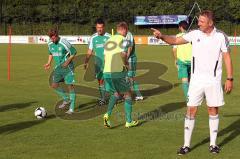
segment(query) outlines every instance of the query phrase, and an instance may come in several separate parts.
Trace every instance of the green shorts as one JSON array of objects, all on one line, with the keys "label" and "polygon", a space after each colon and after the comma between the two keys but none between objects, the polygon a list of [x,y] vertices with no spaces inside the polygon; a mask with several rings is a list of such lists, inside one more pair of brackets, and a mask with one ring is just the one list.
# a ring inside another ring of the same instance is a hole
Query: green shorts
[{"label": "green shorts", "polygon": [[191,70],[191,63],[189,62],[183,62],[179,60],[177,61],[178,69],[178,77],[179,79],[186,78],[190,78]]},{"label": "green shorts", "polygon": [[119,92],[117,93],[122,93],[130,91],[130,84],[129,80],[126,75],[126,72],[121,72],[119,73],[105,73],[103,74],[104,78],[105,86],[107,92],[112,93]]},{"label": "green shorts", "polygon": [[65,84],[67,84],[69,85],[75,83],[74,76],[74,70],[68,67],[69,68],[61,68],[57,67],[59,68],[55,68],[52,75],[52,82],[56,83],[63,82],[64,80]]},{"label": "green shorts", "polygon": [[137,57],[132,57],[128,59],[129,67],[128,73],[128,77],[131,77],[132,78],[136,76],[137,61]]}]

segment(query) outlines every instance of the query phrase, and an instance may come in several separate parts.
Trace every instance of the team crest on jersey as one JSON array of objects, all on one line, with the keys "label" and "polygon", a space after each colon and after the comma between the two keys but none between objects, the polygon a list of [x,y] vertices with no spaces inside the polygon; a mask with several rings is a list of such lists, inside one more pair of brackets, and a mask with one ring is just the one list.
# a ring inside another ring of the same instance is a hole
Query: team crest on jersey
[{"label": "team crest on jersey", "polygon": [[60,47],[57,49],[60,51],[63,49]]}]

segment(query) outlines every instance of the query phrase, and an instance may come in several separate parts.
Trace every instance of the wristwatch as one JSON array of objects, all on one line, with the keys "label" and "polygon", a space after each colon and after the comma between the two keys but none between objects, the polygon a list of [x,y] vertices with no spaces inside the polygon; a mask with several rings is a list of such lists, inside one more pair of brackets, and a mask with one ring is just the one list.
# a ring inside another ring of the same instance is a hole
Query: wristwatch
[{"label": "wristwatch", "polygon": [[231,81],[235,80],[232,78],[227,78],[227,80]]}]

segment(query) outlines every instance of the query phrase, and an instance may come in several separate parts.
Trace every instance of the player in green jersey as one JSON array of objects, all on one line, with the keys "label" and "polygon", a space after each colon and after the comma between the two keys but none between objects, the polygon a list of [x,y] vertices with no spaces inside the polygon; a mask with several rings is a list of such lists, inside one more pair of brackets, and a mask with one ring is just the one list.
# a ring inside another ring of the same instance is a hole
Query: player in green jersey
[{"label": "player in green jersey", "polygon": [[[48,62],[43,66],[46,70],[50,69],[52,60],[53,59],[55,63],[55,66],[52,77],[52,82],[51,87],[55,89],[56,93],[62,97],[63,99],[63,103],[58,107],[63,109],[66,105],[70,104],[70,108],[69,109],[66,113],[71,114],[74,112],[76,96],[74,89],[73,83],[75,82],[74,79],[74,65],[72,61],[74,57],[76,54],[76,49],[66,40],[59,37],[57,29],[51,29],[48,34],[50,38],[50,42],[48,43],[48,47],[49,53]],[[59,87],[59,83],[61,82],[63,81],[68,85],[69,93],[69,98],[66,94],[63,88]]]},{"label": "player in green jersey", "polygon": [[[127,31],[127,35],[125,37],[127,41],[127,45],[128,49],[127,52],[128,61],[129,65],[128,76],[130,80],[131,85],[131,89],[135,92],[136,96],[135,99],[136,101],[141,100],[143,100],[143,96],[141,94],[139,90],[139,86],[135,79],[136,74],[137,62],[137,58],[136,53],[135,42],[132,33],[129,31]],[[129,26],[127,24],[127,23],[125,25]]]},{"label": "player in green jersey", "polygon": [[[175,45],[173,48],[173,53],[175,61],[176,66],[177,64],[178,72],[178,78],[182,80],[182,86],[184,94],[186,101],[188,100],[187,97],[187,96],[189,85],[191,70],[191,65],[192,51],[192,47],[191,43],[186,43],[188,44],[179,45]],[[180,33],[176,35],[176,37],[180,37],[184,35],[185,34],[188,27],[188,23],[186,21],[182,21],[179,23],[179,27]]]},{"label": "player in green jersey", "polygon": [[105,82],[106,90],[110,93],[110,97],[108,105],[107,113],[105,114],[104,115],[104,126],[110,128],[111,128],[110,117],[112,113],[114,106],[119,98],[120,94],[124,94],[124,96],[125,104],[124,102],[125,112],[126,122],[125,127],[129,128],[138,125],[138,121],[134,121],[131,116],[132,112],[132,99],[131,94],[130,83],[127,77],[127,71],[126,67],[128,67],[127,50],[127,45],[125,37],[127,33],[127,27],[126,23],[122,22],[117,25],[117,32],[119,33],[113,36],[106,42],[104,50],[104,62],[105,62],[103,74]]},{"label": "player in green jersey", "polygon": [[110,34],[105,32],[105,24],[103,20],[101,19],[97,19],[96,22],[96,33],[92,35],[90,39],[88,51],[86,56],[85,61],[84,68],[86,69],[91,56],[94,54],[95,58],[95,71],[96,79],[98,80],[100,97],[99,104],[100,106],[105,104],[105,91],[103,75],[104,61],[104,46],[105,42],[109,39],[111,35]]}]

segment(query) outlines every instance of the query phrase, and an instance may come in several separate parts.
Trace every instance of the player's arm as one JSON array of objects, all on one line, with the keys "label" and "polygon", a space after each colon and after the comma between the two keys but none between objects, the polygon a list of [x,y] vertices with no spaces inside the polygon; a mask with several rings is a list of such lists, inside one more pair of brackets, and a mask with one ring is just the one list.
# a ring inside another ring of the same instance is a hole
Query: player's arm
[{"label": "player's arm", "polygon": [[73,59],[74,59],[75,55],[75,54],[71,55],[70,55],[67,60],[63,63],[62,67],[66,68]]},{"label": "player's arm", "polygon": [[128,70],[129,66],[127,54],[127,52],[122,52],[121,55],[123,63],[126,69]]},{"label": "player's arm", "polygon": [[231,57],[229,52],[225,52],[227,53],[223,53],[223,57],[225,64],[227,76],[227,79],[225,83],[225,91],[226,93],[230,93],[233,88],[233,69]]},{"label": "player's arm", "polygon": [[128,46],[127,53],[127,59],[128,59],[133,49],[134,44],[134,40],[132,34],[129,40],[128,40],[126,45]]},{"label": "player's arm", "polygon": [[133,47],[131,46],[129,46],[127,52],[127,57],[128,59],[132,51]]},{"label": "player's arm", "polygon": [[45,70],[46,70],[50,69],[52,60],[53,59],[53,55],[49,55],[48,57],[48,61],[44,66]]},{"label": "player's arm", "polygon": [[65,48],[67,52],[66,57],[67,55],[67,59],[62,65],[62,67],[65,68],[69,65],[74,58],[77,52],[75,48],[66,40],[62,41],[62,43],[63,43]]},{"label": "player's arm", "polygon": [[85,59],[84,64],[84,69],[87,69],[88,65],[88,63],[90,59],[93,54],[93,50],[92,49],[88,49]]},{"label": "player's arm", "polygon": [[123,47],[124,47],[122,52],[121,53],[122,60],[124,65],[127,70],[128,70],[129,67],[128,58],[130,54],[128,56],[129,46],[127,43],[123,43]]},{"label": "player's arm", "polygon": [[174,63],[177,67],[177,49],[175,45],[172,50],[173,55],[174,59]]},{"label": "player's arm", "polygon": [[189,42],[184,39],[185,38],[172,36],[167,35],[163,35],[159,30],[152,28],[150,29],[153,31],[153,35],[158,39],[160,39],[164,41],[169,44],[174,45],[176,45],[185,44]]},{"label": "player's arm", "polygon": [[85,58],[84,65],[84,69],[87,69],[88,65],[88,63],[90,59],[93,54],[93,39],[91,36],[89,43],[88,50]]},{"label": "player's arm", "polygon": [[51,65],[51,64],[53,57],[52,52],[51,54],[50,44],[48,44],[48,52],[49,56],[48,57],[48,61],[44,66],[45,70],[46,70],[50,69]]},{"label": "player's arm", "polygon": [[44,66],[45,70],[46,70],[50,69],[52,60],[53,59],[53,55],[49,55],[48,57],[48,61]]}]

